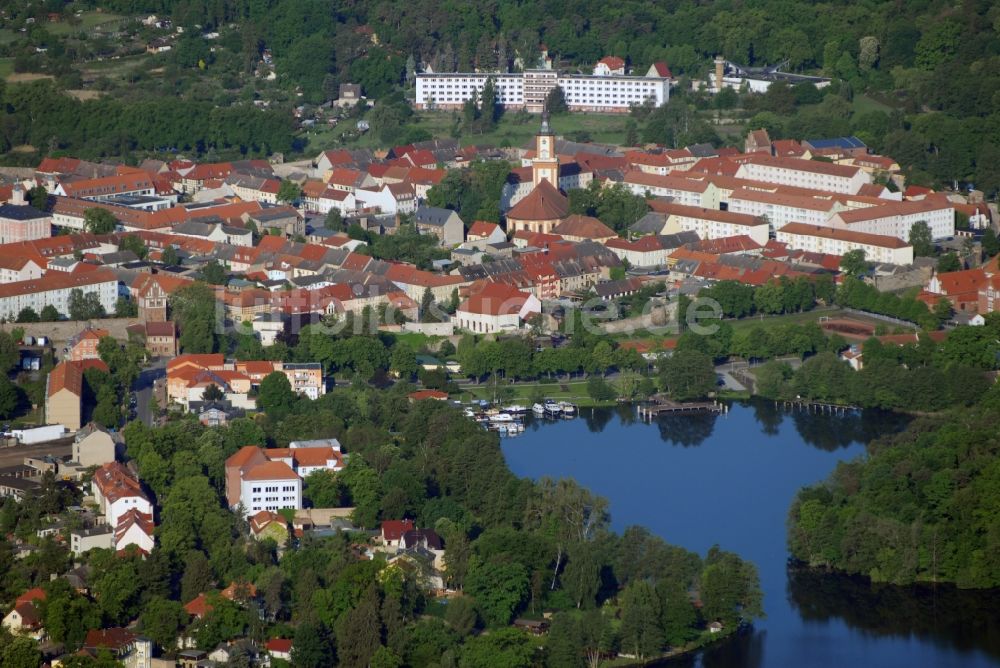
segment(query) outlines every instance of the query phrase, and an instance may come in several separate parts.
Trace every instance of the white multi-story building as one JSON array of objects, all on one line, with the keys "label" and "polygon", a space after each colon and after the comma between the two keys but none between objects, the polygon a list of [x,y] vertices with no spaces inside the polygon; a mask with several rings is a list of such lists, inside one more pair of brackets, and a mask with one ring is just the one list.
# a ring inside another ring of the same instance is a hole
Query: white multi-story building
[{"label": "white multi-story building", "polygon": [[151,517],[153,513],[153,507],[137,480],[121,463],[116,461],[105,464],[96,470],[91,485],[92,491],[100,511],[104,514],[107,525],[117,527],[121,518],[133,510]]},{"label": "white multi-story building", "polygon": [[255,446],[246,446],[227,459],[225,466],[227,500],[231,509],[241,508],[247,517],[263,510],[274,511],[286,508],[302,509],[302,486],[304,477],[318,470],[341,471],[345,465],[345,460],[335,439],[322,446],[299,444],[299,447],[265,449]]},{"label": "white multi-story building", "polygon": [[778,230],[776,235],[777,241],[785,244],[791,249],[836,255],[843,255],[852,250],[863,250],[867,259],[874,262],[907,265],[913,263],[913,247],[895,236],[888,236],[800,223],[791,223]]},{"label": "white multi-story building", "polygon": [[827,225],[831,215],[847,208],[832,195],[826,196],[821,195],[811,196],[744,188],[732,191],[728,201],[728,211],[758,217],[766,217],[774,231],[790,223],[799,222],[815,225]]},{"label": "white multi-story building", "polygon": [[623,179],[623,184],[635,194],[643,196],[647,194],[657,197],[671,197],[675,202],[689,206],[702,207],[710,209],[719,209],[719,196],[718,189],[707,180],[690,179],[682,176],[649,174],[638,170],[628,172]]},{"label": "white multi-story building", "polygon": [[916,201],[890,202],[880,206],[839,212],[832,216],[826,224],[831,227],[879,235],[894,236],[905,241],[909,241],[910,231],[914,224],[921,221],[927,223],[934,240],[946,239],[955,235],[955,210],[952,203],[942,197]]},{"label": "white multi-story building", "polygon": [[755,154],[740,165],[736,173],[737,177],[765,182],[811,189],[834,193],[857,194],[863,186],[872,182],[871,174],[858,167],[811,160],[777,157]]},{"label": "white multi-story building", "polygon": [[415,104],[418,109],[457,109],[474,96],[478,100],[488,79],[493,79],[498,103],[509,109],[524,109],[530,112],[541,112],[549,92],[558,85],[562,89],[568,108],[572,111],[583,111],[623,113],[648,101],[655,106],[662,106],[669,101],[669,79],[655,75],[651,76],[561,74],[554,70],[527,70],[522,73],[464,73],[420,74],[416,76],[416,97]]},{"label": "white multi-story building", "polygon": [[249,516],[263,510],[274,511],[285,508],[302,509],[302,480],[285,462],[268,462],[253,467],[243,475],[240,484],[240,502]]},{"label": "white multi-story building", "polygon": [[37,279],[17,281],[0,285],[0,317],[9,321],[14,321],[22,310],[29,307],[39,314],[46,305],[52,305],[63,315],[69,315],[69,302],[73,289],[80,289],[84,295],[95,293],[107,313],[113,312],[118,295],[118,279],[110,270],[101,269],[96,271],[81,273],[49,272]]},{"label": "white multi-story building", "polygon": [[658,212],[666,214],[666,219],[662,234],[674,234],[687,231],[695,232],[701,240],[710,240],[745,235],[761,246],[766,245],[769,238],[769,228],[768,221],[761,217],[742,213],[669,203],[658,207]]}]

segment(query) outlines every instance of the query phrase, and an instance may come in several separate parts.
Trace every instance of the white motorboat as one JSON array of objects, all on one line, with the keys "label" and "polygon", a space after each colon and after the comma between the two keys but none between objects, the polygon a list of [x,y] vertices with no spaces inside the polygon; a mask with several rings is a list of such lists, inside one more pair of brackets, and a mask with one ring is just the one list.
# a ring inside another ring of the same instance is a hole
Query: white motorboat
[{"label": "white motorboat", "polygon": [[545,413],[545,408],[542,404],[538,403],[534,403],[532,407],[532,412],[537,416],[543,416]]},{"label": "white motorboat", "polygon": [[497,429],[498,433],[502,436],[507,435],[508,431],[508,429],[506,425],[502,424],[500,424]]},{"label": "white motorboat", "polygon": [[571,416],[576,414],[577,409],[575,405],[571,403],[567,402],[560,402],[560,407],[563,414],[566,415]]},{"label": "white motorboat", "polygon": [[561,414],[562,410],[560,405],[557,401],[547,400],[544,405],[544,410],[546,413],[556,415]]},{"label": "white motorboat", "polygon": [[527,407],[519,404],[513,404],[502,408],[504,412],[515,414],[521,414],[527,412]]},{"label": "white motorboat", "polygon": [[489,416],[490,422],[501,423],[510,423],[514,422],[514,418],[508,413],[500,413]]}]

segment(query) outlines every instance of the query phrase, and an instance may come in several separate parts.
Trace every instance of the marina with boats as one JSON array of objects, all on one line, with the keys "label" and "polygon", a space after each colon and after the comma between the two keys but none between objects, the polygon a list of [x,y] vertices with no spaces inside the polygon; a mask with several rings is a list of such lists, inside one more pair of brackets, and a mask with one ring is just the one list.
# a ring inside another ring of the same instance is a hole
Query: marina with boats
[{"label": "marina with boats", "polygon": [[489,430],[498,432],[500,436],[516,436],[524,431],[524,421],[530,415],[532,419],[571,419],[577,416],[579,412],[578,406],[570,402],[547,399],[540,403],[534,403],[530,408],[520,404],[514,404],[495,406],[484,400],[473,402],[463,410],[466,416],[477,421],[480,425]]}]

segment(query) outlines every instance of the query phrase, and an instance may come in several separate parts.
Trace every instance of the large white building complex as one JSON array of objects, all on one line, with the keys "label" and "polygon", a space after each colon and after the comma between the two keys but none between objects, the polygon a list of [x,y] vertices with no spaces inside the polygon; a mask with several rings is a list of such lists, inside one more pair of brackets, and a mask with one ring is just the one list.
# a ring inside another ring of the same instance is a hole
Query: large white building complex
[{"label": "large white building complex", "polygon": [[623,67],[610,70],[599,63],[593,75],[562,73],[555,70],[540,69],[514,73],[426,73],[417,75],[415,106],[419,109],[458,109],[474,95],[480,95],[488,79],[492,79],[496,88],[498,103],[509,109],[522,109],[535,113],[541,112],[548,94],[557,86],[562,88],[568,108],[572,111],[625,113],[633,106],[641,105],[649,101],[658,108],[669,101],[670,78],[664,68],[653,67],[643,76],[626,76]]}]

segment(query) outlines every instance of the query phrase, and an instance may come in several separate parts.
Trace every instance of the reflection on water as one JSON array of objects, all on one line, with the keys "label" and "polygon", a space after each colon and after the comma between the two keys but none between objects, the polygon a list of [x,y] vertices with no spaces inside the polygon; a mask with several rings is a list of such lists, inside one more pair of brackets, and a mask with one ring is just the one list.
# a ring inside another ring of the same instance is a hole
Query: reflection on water
[{"label": "reflection on water", "polygon": [[[777,402],[761,399],[753,399],[737,404],[752,409],[754,418],[763,434],[770,436],[778,435],[784,420],[789,418],[803,441],[829,453],[859,442],[866,443],[881,435],[899,431],[911,421],[910,416],[875,410],[846,410],[841,413],[801,407],[789,408]],[[698,446],[711,437],[717,420],[723,416],[713,413],[663,414],[654,421],[664,442],[685,447]],[[635,407],[630,404],[622,404],[612,408],[584,408],[579,413],[591,433],[602,433],[616,416],[621,426],[629,426],[638,421]],[[539,426],[536,419],[535,428]]]},{"label": "reflection on water", "polygon": [[908,419],[875,411],[847,411],[842,414],[785,408],[767,400],[732,404],[727,414],[666,415],[650,424],[638,421],[633,407],[624,405],[602,410],[582,409],[577,420],[526,419],[526,434],[502,441],[509,467],[518,475],[570,477],[609,499],[613,526],[617,531],[638,523],[671,542],[704,553],[715,542],[755,562],[759,569],[767,616],[751,631],[707,649],[698,656],[677,659],[664,665],[678,667],[733,668],[839,668],[986,667],[1000,663],[1000,603],[991,601],[998,593],[960,592],[950,588],[925,589],[874,587],[862,581],[822,574],[788,572],[785,525],[790,504],[800,487],[821,482],[840,461],[864,455],[862,443],[904,427]]},{"label": "reflection on water", "polygon": [[879,636],[907,636],[913,634],[962,651],[980,650],[1000,659],[1000,590],[961,590],[949,585],[920,585],[905,587],[874,584],[863,578],[823,573],[790,565],[788,572],[788,589],[791,603],[805,621],[824,622],[839,618],[851,627]]}]

